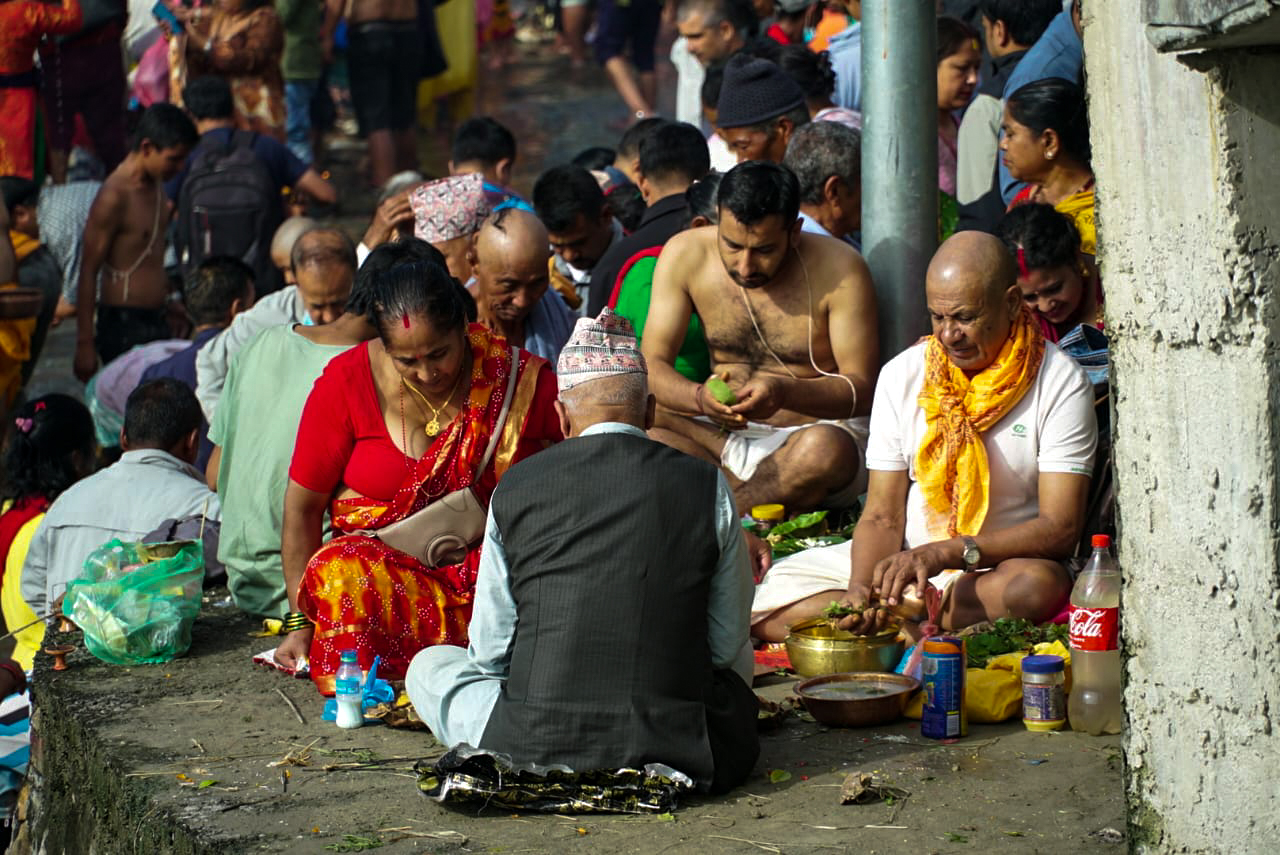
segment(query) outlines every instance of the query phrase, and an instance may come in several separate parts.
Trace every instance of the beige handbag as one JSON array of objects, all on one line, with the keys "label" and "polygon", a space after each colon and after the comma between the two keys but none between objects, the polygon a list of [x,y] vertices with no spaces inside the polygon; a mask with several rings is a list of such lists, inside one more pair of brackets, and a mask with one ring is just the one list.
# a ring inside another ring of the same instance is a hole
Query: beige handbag
[{"label": "beige handbag", "polygon": [[[428,567],[434,569],[463,561],[469,548],[482,540],[488,514],[472,488],[467,487],[442,496],[406,518],[376,530],[361,530],[353,533],[377,537],[388,546],[416,558]],[[511,349],[512,365],[504,401],[482,461],[476,470],[475,479],[480,477],[494,454],[509,413],[518,370],[518,348]]]}]

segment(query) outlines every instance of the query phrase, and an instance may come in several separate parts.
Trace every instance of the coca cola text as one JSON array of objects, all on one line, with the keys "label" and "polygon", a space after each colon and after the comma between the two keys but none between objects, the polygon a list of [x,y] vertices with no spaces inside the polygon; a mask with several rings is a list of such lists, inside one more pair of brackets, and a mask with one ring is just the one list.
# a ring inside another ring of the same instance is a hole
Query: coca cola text
[{"label": "coca cola text", "polygon": [[1072,606],[1069,619],[1070,645],[1072,649],[1088,651],[1109,651],[1118,649],[1118,608],[1089,608]]}]

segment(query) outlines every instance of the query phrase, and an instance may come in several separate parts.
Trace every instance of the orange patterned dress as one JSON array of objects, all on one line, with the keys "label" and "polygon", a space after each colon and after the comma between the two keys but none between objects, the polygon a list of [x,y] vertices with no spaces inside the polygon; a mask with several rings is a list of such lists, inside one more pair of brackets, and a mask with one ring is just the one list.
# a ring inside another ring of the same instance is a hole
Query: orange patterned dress
[{"label": "orange patterned dress", "polygon": [[78,0],[63,0],[59,3],[33,2],[29,0],[6,0],[0,3],[0,175],[34,178],[35,162],[35,133],[38,97],[33,60],[38,43],[46,35],[73,33],[80,27],[83,15]]},{"label": "orange patterned dress", "polygon": [[[414,654],[431,644],[465,645],[480,554],[477,544],[460,564],[434,569],[370,536],[346,533],[378,528],[405,518],[446,493],[471,486],[485,506],[499,479],[512,464],[562,438],[553,405],[556,395],[555,377],[546,361],[521,350],[514,366],[508,342],[473,324],[468,331],[474,355],[471,389],[460,414],[436,438],[420,461],[407,458],[389,437],[374,387],[366,344],[333,359],[316,384],[303,413],[290,477],[302,486],[324,493],[338,470],[345,485],[367,496],[334,500],[329,509],[336,536],[317,551],[306,567],[297,598],[298,607],[317,625],[309,656],[312,679],[323,694],[330,694],[342,650],[357,650],[361,667],[368,670],[375,656],[381,657],[378,673],[389,679],[402,678]],[[483,473],[473,471],[483,456],[505,400],[508,377],[518,371],[510,408],[493,457]],[[396,465],[403,465],[402,475],[394,475]],[[362,466],[374,471],[352,471]]]}]

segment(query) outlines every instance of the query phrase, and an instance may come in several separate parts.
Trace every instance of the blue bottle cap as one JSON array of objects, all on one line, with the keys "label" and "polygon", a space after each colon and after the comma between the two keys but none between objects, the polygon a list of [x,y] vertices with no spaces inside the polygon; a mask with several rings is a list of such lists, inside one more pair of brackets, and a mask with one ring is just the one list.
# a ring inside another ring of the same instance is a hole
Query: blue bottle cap
[{"label": "blue bottle cap", "polygon": [[1045,674],[1064,671],[1064,661],[1062,657],[1057,655],[1035,655],[1026,657],[1022,661],[1022,672]]},{"label": "blue bottle cap", "polygon": [[340,657],[340,661],[344,663],[357,663],[358,659],[357,652],[353,650],[346,650],[341,652]]}]

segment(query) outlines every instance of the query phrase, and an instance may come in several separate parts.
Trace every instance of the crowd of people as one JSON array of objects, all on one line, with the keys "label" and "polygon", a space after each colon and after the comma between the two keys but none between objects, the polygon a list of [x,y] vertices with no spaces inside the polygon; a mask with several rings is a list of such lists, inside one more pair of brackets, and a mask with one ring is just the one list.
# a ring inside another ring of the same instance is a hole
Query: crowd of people
[{"label": "crowd of people", "polygon": [[[474,116],[456,127],[446,176],[428,180],[416,172],[416,85],[440,60],[421,48],[432,27],[409,0],[172,6],[151,46],[168,61],[168,95],[141,109],[127,147],[91,89],[125,84],[105,74],[60,91],[58,81],[125,37],[121,15],[90,23],[76,0],[0,2],[3,32],[0,281],[36,296],[29,316],[0,320],[0,375],[7,415],[0,498],[0,607],[10,629],[53,613],[90,551],[113,538],[140,542],[199,519],[208,578],[224,581],[240,610],[284,622],[274,662],[331,695],[343,652],[406,686],[415,707],[440,740],[584,771],[663,762],[716,792],[739,784],[757,759],[751,653],[834,599],[863,608],[843,625],[860,632],[884,627],[890,608],[941,591],[940,627],[950,630],[1005,616],[1050,621],[1063,613],[1087,516],[1106,477],[1095,411],[1105,399],[1106,367],[1088,129],[1081,76],[1079,0],[985,0],[945,4],[937,24],[939,247],[923,283],[932,333],[896,354],[877,338],[882,308],[860,246],[862,210],[860,32],[858,0],[687,0],[668,9],[676,25],[677,119],[658,117],[653,45],[664,13],[657,0],[597,4],[595,53],[635,117],[615,145],[548,163],[526,194],[512,187],[518,141],[497,119]],[[319,216],[339,195],[320,167],[311,116],[341,32],[378,202],[359,241]],[[860,513],[852,541],[772,562],[768,544],[745,530],[740,519],[759,504]],[[74,374],[86,383],[84,399],[22,393],[51,324],[75,323]],[[567,49],[577,56],[590,7],[561,2]],[[511,8],[495,0],[480,15],[486,40],[509,37]],[[31,667],[42,629],[17,633],[12,677]]]}]

